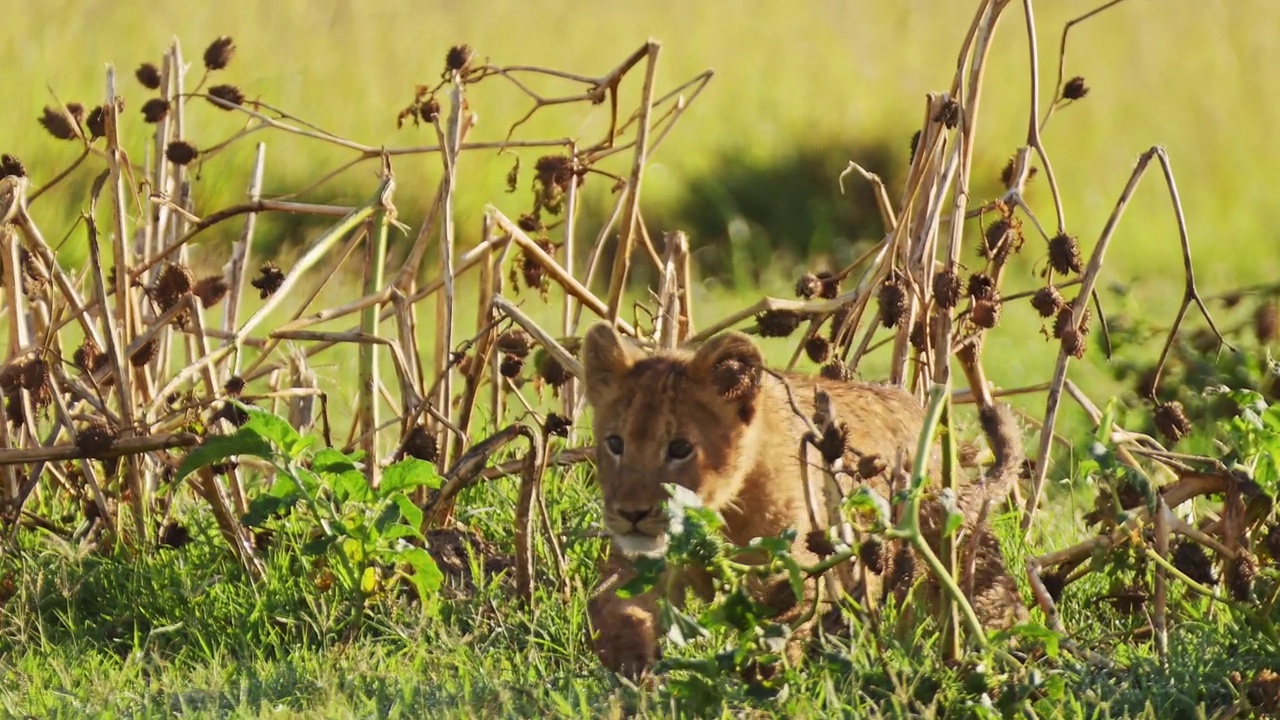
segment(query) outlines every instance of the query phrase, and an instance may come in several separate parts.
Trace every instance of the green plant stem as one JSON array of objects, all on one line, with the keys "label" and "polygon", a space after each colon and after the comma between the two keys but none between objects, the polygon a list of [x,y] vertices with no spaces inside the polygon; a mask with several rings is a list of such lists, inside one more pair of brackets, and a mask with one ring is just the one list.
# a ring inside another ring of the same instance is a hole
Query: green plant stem
[{"label": "green plant stem", "polygon": [[1146,556],[1175,577],[1185,583],[1192,591],[1225,605],[1246,618],[1270,641],[1275,644],[1280,644],[1280,637],[1269,617],[1259,613],[1243,605],[1218,595],[1200,583],[1192,579],[1182,572],[1173,564],[1149,547],[1144,550]]},{"label": "green plant stem", "polygon": [[971,605],[964,596],[955,579],[928,545],[920,532],[919,517],[924,488],[928,480],[927,470],[933,438],[937,430],[949,396],[944,385],[935,383],[930,390],[930,400],[920,436],[913,468],[912,484],[907,511],[898,527],[885,534],[889,537],[907,539],[924,559],[943,589],[963,614],[972,639],[981,648],[986,649],[986,636]]}]

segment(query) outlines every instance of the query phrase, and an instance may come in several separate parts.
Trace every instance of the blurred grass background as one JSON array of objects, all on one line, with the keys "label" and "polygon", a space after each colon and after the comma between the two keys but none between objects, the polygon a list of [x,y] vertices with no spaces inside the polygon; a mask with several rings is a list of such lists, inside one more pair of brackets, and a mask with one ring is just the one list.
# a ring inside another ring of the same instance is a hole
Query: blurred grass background
[{"label": "blurred grass background", "polygon": [[[131,78],[138,63],[156,61],[175,36],[193,65],[188,83],[201,77],[200,52],[216,35],[232,35],[239,50],[220,79],[336,133],[375,146],[434,144],[430,128],[395,128],[396,113],[411,101],[415,84],[436,82],[448,46],[466,42],[497,64],[541,65],[587,75],[603,75],[649,36],[663,41],[658,87],[665,90],[711,67],[717,75],[653,159],[644,185],[644,208],[652,232],[688,228],[704,274],[698,319],[703,325],[762,290],[787,295],[796,271],[849,257],[853,242],[869,242],[881,233],[866,188],[856,179],[840,197],[835,176],[853,158],[895,179],[906,164],[908,141],[921,122],[925,93],[947,89],[975,3],[934,0],[700,3],[652,2],[586,5],[568,0],[386,3],[333,0],[230,0],[209,4],[92,0],[25,2],[0,23],[0,65],[6,101],[0,105],[0,151],[18,154],[37,185],[70,163],[78,148],[45,135],[34,119],[51,100],[101,103],[105,62],[116,64],[127,101],[127,140],[140,162],[148,131],[137,112],[149,94]],[[1155,143],[1169,149],[1190,228],[1204,291],[1274,279],[1280,252],[1269,160],[1280,155],[1272,125],[1280,110],[1269,72],[1280,64],[1280,6],[1268,0],[1204,3],[1197,0],[1129,1],[1072,30],[1065,76],[1084,75],[1090,95],[1055,115],[1044,136],[1066,203],[1068,229],[1089,253],[1139,154]],[[1104,282],[1132,286],[1124,302],[1157,324],[1170,321],[1183,286],[1175,223],[1159,173],[1150,171],[1128,212],[1108,258]],[[990,60],[982,103],[974,191],[978,198],[995,195],[1000,169],[1026,135],[1029,79],[1023,13],[1016,3],[1005,12]],[[196,180],[197,213],[203,214],[243,198],[256,140],[268,142],[266,195],[295,192],[348,158],[351,153],[278,133],[262,133],[204,164]],[[520,193],[504,193],[511,158],[481,151],[463,162],[457,215],[464,243],[475,239],[484,203],[493,202],[512,217],[528,209],[527,183],[537,152],[524,152]],[[1039,321],[1022,305],[1010,309],[987,347],[992,379],[1006,385],[1046,378],[1055,347],[1032,337]],[[86,167],[32,211],[50,239],[68,236],[63,257],[73,263],[83,256],[81,232],[70,235],[96,167]],[[1097,0],[1058,0],[1036,4],[1044,109],[1052,97],[1063,23],[1097,6]],[[471,140],[499,140],[530,100],[496,78],[475,87],[469,98],[481,121]],[[594,143],[608,126],[607,105],[554,108],[535,116],[516,137],[575,137]],[[441,158],[428,154],[397,160],[397,206],[414,231],[434,190]],[[196,102],[188,112],[189,135],[204,148],[237,131],[243,118]],[[355,204],[374,190],[376,166],[368,162],[308,195],[309,200]],[[257,236],[263,252],[293,248],[322,226],[266,217]],[[1036,286],[1045,251],[1031,239],[1010,276],[1006,293]],[[201,259],[211,271],[222,264],[238,223],[227,223],[208,234]],[[610,199],[604,179],[592,178],[586,188],[588,226]],[[1043,174],[1031,184],[1030,200],[1047,225],[1053,217]],[[624,82],[624,108],[631,108],[644,72],[640,67]],[[744,250],[726,240],[735,221],[747,230]],[[537,87],[555,95],[577,92],[572,84],[542,83]],[[1105,383],[1103,372],[1085,367],[1083,377]]]}]

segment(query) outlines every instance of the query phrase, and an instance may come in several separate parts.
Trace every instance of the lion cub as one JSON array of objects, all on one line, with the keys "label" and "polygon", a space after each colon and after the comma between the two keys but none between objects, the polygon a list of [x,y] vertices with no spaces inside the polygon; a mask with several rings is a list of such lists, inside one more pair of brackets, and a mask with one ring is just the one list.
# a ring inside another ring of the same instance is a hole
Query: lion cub
[{"label": "lion cub", "polygon": [[[603,496],[604,521],[613,541],[605,579],[588,605],[596,653],[610,670],[635,677],[649,669],[660,656],[656,591],[623,600],[615,590],[633,575],[628,557],[662,552],[666,543],[665,482],[693,490],[704,505],[721,513],[729,541],[742,546],[757,537],[776,536],[793,527],[799,535],[792,552],[802,564],[817,561],[804,540],[811,529],[799,459],[800,441],[808,427],[792,410],[785,385],[765,370],[760,351],[748,336],[734,331],[717,335],[693,352],[681,351],[647,354],[620,336],[608,323],[596,323],[586,334],[582,348],[587,400],[593,409],[598,480]],[[837,419],[848,427],[848,447],[863,454],[911,464],[925,412],[913,396],[895,387],[788,374],[794,397],[802,412],[811,415],[815,384],[830,395]],[[983,421],[998,459],[983,485],[963,488],[960,505],[971,525],[984,496],[998,503],[1010,489],[1021,461],[1021,446],[1016,437],[995,439],[1013,424],[1006,413],[984,413]],[[977,528],[977,594],[995,588],[1001,596],[997,613],[985,612],[974,598],[985,623],[1004,625],[1023,608],[991,534]],[[798,607],[784,580],[779,587],[764,591],[763,600],[781,614]],[[675,587],[691,587],[706,597],[711,591],[704,574],[686,570]],[[938,503],[932,502],[922,514],[922,524],[936,546]],[[871,482],[884,497],[889,489],[886,473]]]}]

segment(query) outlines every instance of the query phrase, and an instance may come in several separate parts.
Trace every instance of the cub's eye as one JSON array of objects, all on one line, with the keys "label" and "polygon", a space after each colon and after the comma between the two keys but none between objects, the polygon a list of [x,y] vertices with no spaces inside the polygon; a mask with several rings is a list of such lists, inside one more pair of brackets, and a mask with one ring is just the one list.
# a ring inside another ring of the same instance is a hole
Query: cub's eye
[{"label": "cub's eye", "polygon": [[693,446],[688,440],[682,439],[677,439],[670,442],[667,451],[668,459],[675,460],[682,460],[690,457],[694,450]]},{"label": "cub's eye", "polygon": [[614,435],[610,435],[605,440],[605,445],[609,452],[615,456],[621,456],[624,449],[624,443],[621,437]]}]

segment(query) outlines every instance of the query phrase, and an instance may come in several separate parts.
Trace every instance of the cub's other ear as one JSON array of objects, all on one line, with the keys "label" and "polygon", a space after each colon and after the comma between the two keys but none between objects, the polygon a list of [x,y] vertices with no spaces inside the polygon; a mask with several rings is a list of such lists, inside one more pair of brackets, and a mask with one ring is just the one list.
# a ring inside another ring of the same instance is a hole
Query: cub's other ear
[{"label": "cub's other ear", "polygon": [[699,348],[690,362],[691,375],[701,381],[710,383],[722,397],[739,405],[744,422],[749,420],[764,369],[763,355],[748,335],[738,332],[728,332],[710,339]]},{"label": "cub's other ear", "polygon": [[636,362],[638,350],[622,337],[610,323],[602,321],[592,325],[585,334],[581,352],[584,372],[585,388],[589,401],[594,405],[600,394],[613,388],[619,378],[630,370]]}]

